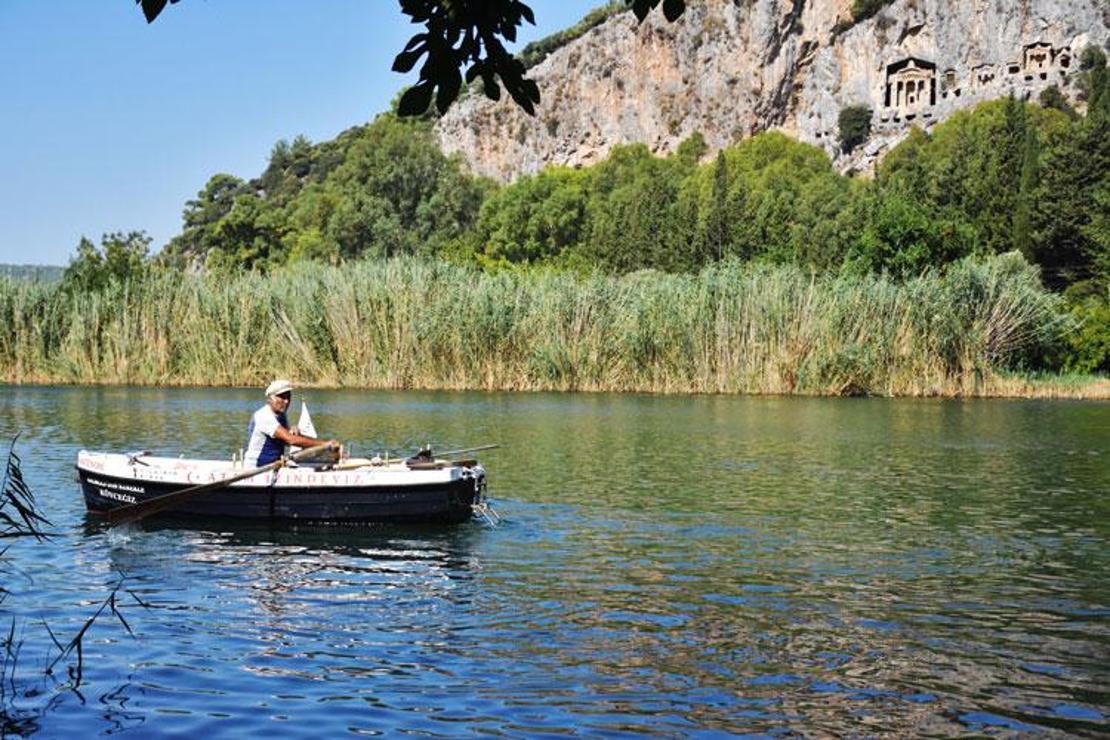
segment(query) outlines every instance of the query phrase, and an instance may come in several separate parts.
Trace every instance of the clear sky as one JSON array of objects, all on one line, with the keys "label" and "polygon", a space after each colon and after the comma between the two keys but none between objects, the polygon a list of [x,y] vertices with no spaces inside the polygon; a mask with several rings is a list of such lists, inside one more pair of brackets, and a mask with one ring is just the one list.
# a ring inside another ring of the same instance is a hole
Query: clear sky
[{"label": "clear sky", "polygon": [[[146,230],[159,248],[180,229],[182,207],[216,171],[248,178],[262,173],[274,142],[303,134],[315,142],[325,140],[384,111],[400,88],[416,78],[390,72],[393,57],[420,27],[409,23],[394,0],[181,0],[148,26],[134,0],[0,0],[0,263],[66,265],[82,234],[98,242],[102,232]],[[571,25],[604,0],[528,0],[538,23],[521,30],[521,45]]]}]

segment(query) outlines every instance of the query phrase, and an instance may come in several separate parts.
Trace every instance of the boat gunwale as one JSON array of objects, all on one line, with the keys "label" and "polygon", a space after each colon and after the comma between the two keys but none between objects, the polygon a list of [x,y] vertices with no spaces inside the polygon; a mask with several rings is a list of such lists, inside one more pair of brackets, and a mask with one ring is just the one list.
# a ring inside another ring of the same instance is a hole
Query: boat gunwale
[{"label": "boat gunwale", "polygon": [[[458,465],[445,461],[442,467],[412,469],[402,463],[377,466],[367,465],[354,468],[338,469],[304,464],[284,467],[276,471],[264,471],[255,476],[232,482],[220,489],[314,489],[404,488],[428,486],[441,486],[476,477],[483,478],[486,472],[480,464]],[[125,454],[80,450],[76,465],[79,474],[108,477],[121,481],[148,486],[174,486],[178,487],[219,483],[221,479],[243,474],[244,470],[228,461],[193,458],[139,457]]]}]

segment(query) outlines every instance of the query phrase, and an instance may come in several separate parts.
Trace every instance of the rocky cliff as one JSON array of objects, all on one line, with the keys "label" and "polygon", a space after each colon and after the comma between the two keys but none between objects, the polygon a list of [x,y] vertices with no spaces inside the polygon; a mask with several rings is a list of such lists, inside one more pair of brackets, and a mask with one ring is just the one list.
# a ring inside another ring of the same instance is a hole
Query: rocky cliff
[{"label": "rocky cliff", "polygon": [[[532,118],[506,100],[494,103],[477,94],[461,99],[437,125],[444,150],[463,153],[475,171],[505,181],[551,164],[587,165],[602,159],[613,145],[641,141],[658,153],[672,152],[687,135],[699,130],[713,150],[764,129],[779,128],[801,140],[825,148],[841,168],[867,169],[915,125],[928,128],[958,109],[1010,93],[1034,97],[1052,83],[1074,98],[1079,53],[1089,44],[1105,46],[1110,38],[1110,0],[897,0],[866,21],[850,26],[851,0],[691,0],[683,17],[671,25],[656,11],[640,26],[630,12],[621,13],[559,50],[531,71],[541,90],[543,100]],[[837,153],[838,117],[842,107],[861,104],[873,110],[871,139],[848,157]]]}]

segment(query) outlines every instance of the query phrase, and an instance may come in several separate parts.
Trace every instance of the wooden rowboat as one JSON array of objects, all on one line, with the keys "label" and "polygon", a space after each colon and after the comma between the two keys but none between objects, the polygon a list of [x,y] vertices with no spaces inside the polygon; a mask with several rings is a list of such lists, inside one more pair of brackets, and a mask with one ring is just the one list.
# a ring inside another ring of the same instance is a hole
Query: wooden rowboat
[{"label": "wooden rowboat", "polygon": [[188,517],[215,517],[345,523],[396,521],[461,522],[469,519],[485,505],[486,478],[484,468],[476,462],[427,459],[405,461],[353,460],[331,465],[290,465],[218,486],[221,481],[243,476],[249,469],[228,461],[156,457],[145,453],[127,454],[82,451],[78,455],[77,470],[88,511],[95,516],[108,516],[111,511],[131,507],[163,495],[200,486],[214,485],[158,512],[159,516]]}]

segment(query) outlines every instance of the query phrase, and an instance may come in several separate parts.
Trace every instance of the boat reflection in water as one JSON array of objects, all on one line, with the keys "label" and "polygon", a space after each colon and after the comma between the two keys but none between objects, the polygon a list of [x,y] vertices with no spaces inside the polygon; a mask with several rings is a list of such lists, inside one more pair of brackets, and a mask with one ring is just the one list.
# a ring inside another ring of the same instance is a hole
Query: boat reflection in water
[{"label": "boat reflection in water", "polygon": [[146,521],[108,528],[98,518],[87,516],[84,525],[86,539],[108,539],[109,567],[126,575],[124,587],[150,606],[128,614],[139,638],[118,645],[143,681],[130,683],[121,694],[130,710],[180,707],[182,674],[205,695],[205,710],[240,717],[259,709],[241,704],[243,695],[270,696],[274,716],[318,712],[322,701],[370,702],[383,685],[372,677],[389,676],[391,690],[407,695],[419,693],[439,680],[435,662],[471,643],[488,618],[475,606],[483,602],[479,548],[493,532],[479,522],[458,525],[278,526],[231,522],[210,526],[168,521]]},{"label": "boat reflection in water", "polygon": [[[477,521],[456,526],[378,524],[361,526],[304,525],[274,526],[245,522],[220,522],[217,529],[181,521],[146,521],[110,529],[94,516],[86,516],[86,534],[104,533],[115,541],[109,551],[112,569],[127,575],[133,591],[156,608],[196,608],[196,601],[214,602],[213,608],[230,608],[234,613],[319,619],[330,624],[336,617],[333,607],[342,604],[345,618],[352,618],[360,611],[388,610],[397,614],[415,599],[448,606],[456,600],[469,598],[469,583],[481,566],[473,547],[489,530]],[[279,632],[295,625],[271,625]],[[209,597],[199,595],[198,588],[211,590]]]}]

